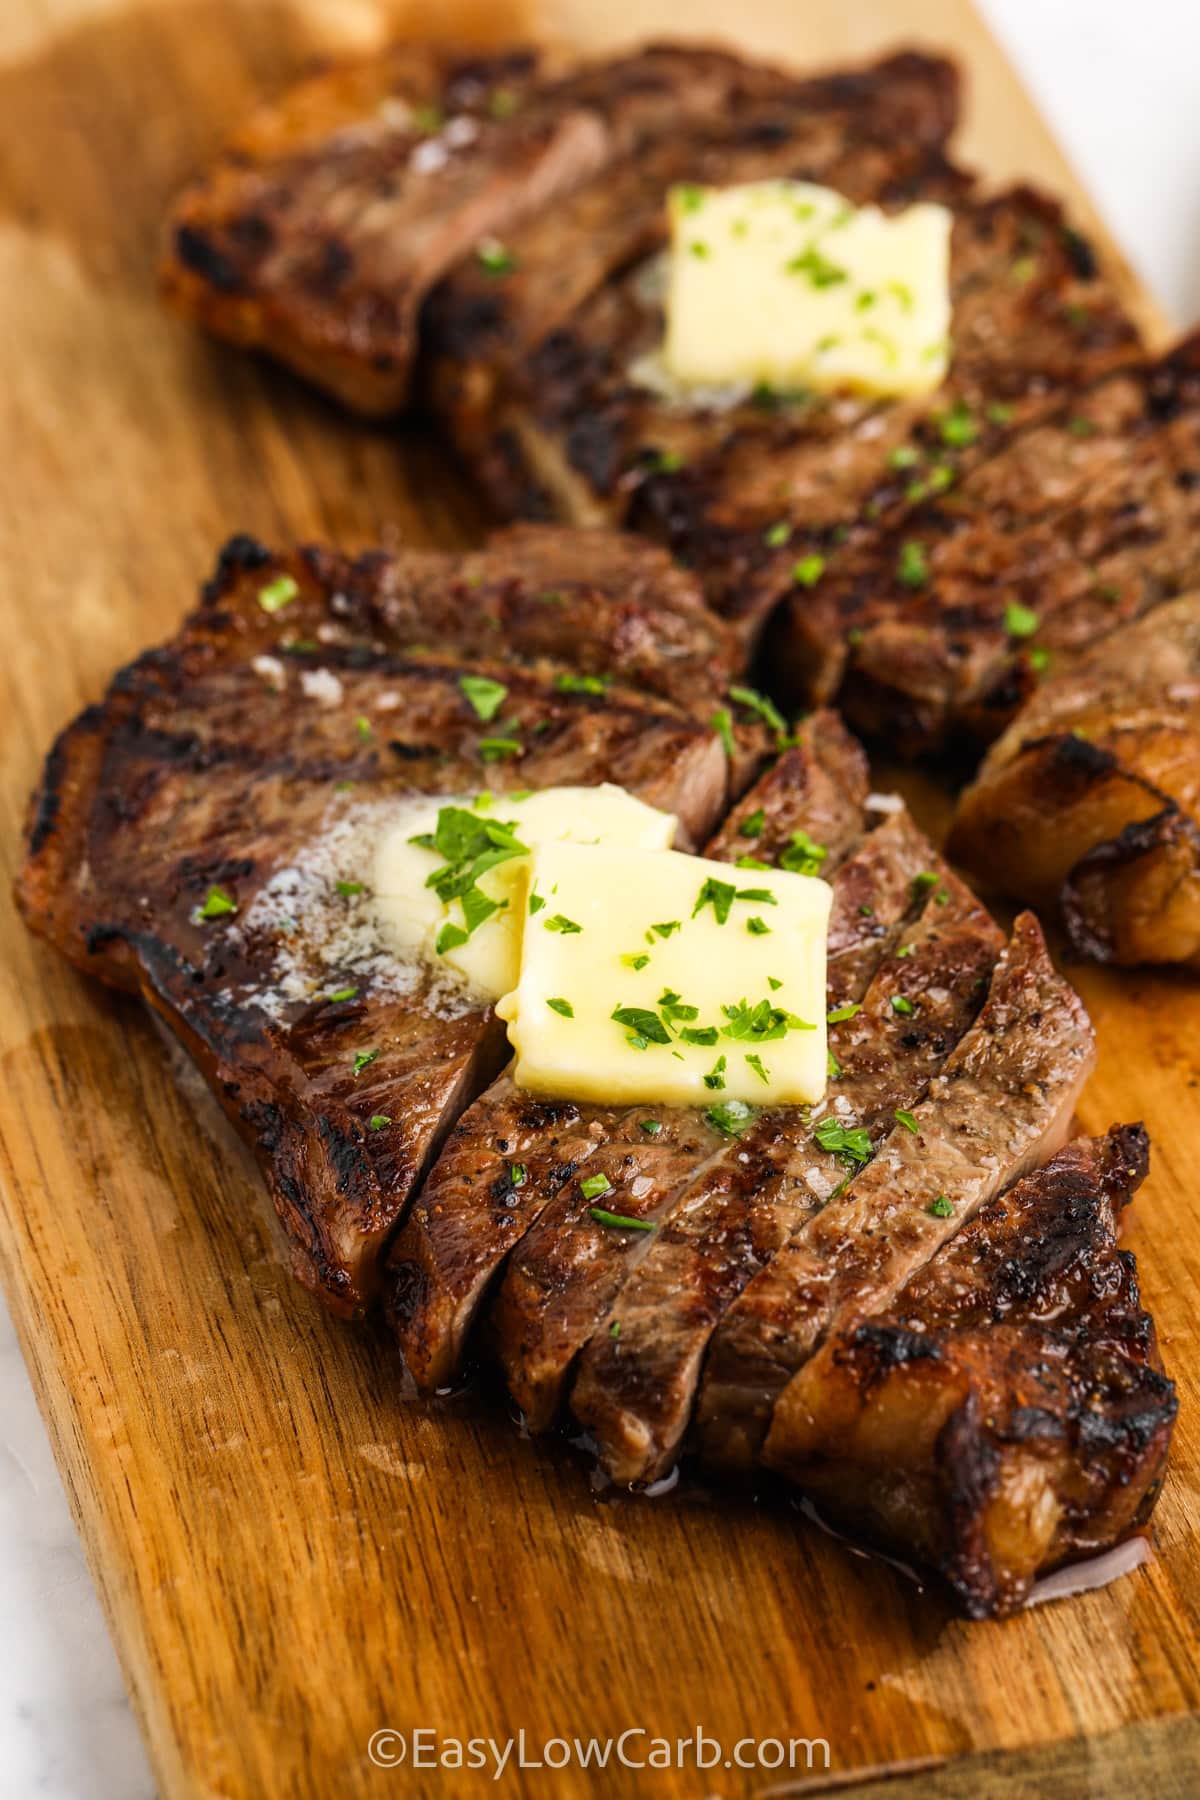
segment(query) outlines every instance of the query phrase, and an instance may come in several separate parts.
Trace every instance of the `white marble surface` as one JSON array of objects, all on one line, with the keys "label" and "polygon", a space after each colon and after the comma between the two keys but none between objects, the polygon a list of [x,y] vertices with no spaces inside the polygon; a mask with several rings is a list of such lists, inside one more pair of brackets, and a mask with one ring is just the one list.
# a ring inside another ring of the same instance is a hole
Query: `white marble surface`
[{"label": "white marble surface", "polygon": [[[153,1787],[97,1600],[11,1327],[0,1310],[0,1800],[144,1800]],[[1182,326],[1200,319],[1200,10],[1192,0],[1140,0],[1135,8],[1109,0],[981,0],[985,11],[1110,219],[1130,256]]]}]

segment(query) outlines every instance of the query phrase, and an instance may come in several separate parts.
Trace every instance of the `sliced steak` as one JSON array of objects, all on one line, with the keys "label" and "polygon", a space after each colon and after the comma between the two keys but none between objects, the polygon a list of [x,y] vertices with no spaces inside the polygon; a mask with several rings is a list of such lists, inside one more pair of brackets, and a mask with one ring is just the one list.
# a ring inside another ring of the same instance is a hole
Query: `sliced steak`
[{"label": "sliced steak", "polygon": [[727,434],[719,415],[667,405],[631,373],[631,365],[662,340],[660,251],[667,237],[667,191],[678,182],[723,184],[783,177],[824,182],[858,200],[961,199],[972,183],[939,154],[953,113],[954,77],[946,64],[906,53],[854,75],[814,78],[732,114],[707,131],[665,140],[577,191],[551,218],[530,219],[510,237],[511,267],[498,282],[465,261],[441,284],[427,315],[434,401],[466,461],[475,468],[502,514],[561,515],[582,523],[612,523],[622,516],[631,486],[651,472],[647,452],[668,447],[678,433]]},{"label": "sliced steak", "polygon": [[[654,1247],[657,1232],[687,1204],[688,1197],[713,1171],[741,1158],[749,1138],[730,1137],[710,1113],[689,1110],[678,1117],[662,1115],[664,1131],[653,1139],[657,1153],[651,1162],[634,1144],[641,1125],[637,1117],[627,1114],[622,1132],[597,1163],[613,1186],[612,1210],[656,1229],[616,1229],[597,1220],[577,1186],[565,1188],[544,1211],[510,1259],[489,1320],[506,1380],[532,1428],[545,1429],[559,1416],[577,1353],[618,1324],[626,1284]],[[843,846],[828,846],[833,882],[830,944],[839,945],[838,992],[860,997],[874,967],[886,953],[890,932],[909,911],[913,872],[929,855],[929,846],[905,820],[892,818],[870,835],[858,852],[837,864]],[[910,860],[907,878],[896,879],[907,853]]]},{"label": "sliced steak", "polygon": [[[599,707],[518,666],[417,657],[341,637],[337,595],[318,579],[319,559],[278,559],[246,539],[229,546],[200,606],[174,640],[118,673],[103,704],[88,710],[57,741],[33,801],[18,900],[29,923],[85,970],[142,993],[182,1037],[259,1153],[302,1280],[341,1311],[359,1311],[374,1295],[380,1253],[454,1117],[499,1068],[504,1038],[489,1008],[442,972],[398,962],[379,938],[367,884],[374,841],[405,796],[613,781],[681,815],[693,836],[705,836],[724,800],[724,764],[718,739],[667,702],[613,687]],[[520,753],[490,762],[486,733],[461,684],[465,675],[485,675],[504,683],[505,731]],[[303,627],[315,646],[290,657],[280,639]]]},{"label": "sliced steak", "polygon": [[176,307],[225,338],[266,349],[358,410],[384,414],[404,403],[416,347],[419,307],[430,287],[457,261],[478,254],[489,275],[509,267],[502,240],[522,219],[549,212],[578,186],[662,139],[686,134],[772,96],[785,104],[798,85],[792,78],[711,49],[660,44],[604,62],[564,69],[557,58],[522,49],[491,57],[434,47],[398,46],[368,63],[304,81],[258,115],[175,206],[163,274],[166,293]]},{"label": "sliced steak", "polygon": [[1148,1141],[1141,1126],[1125,1126],[1101,1138],[1077,1140],[993,1201],[898,1292],[885,1311],[833,1334],[797,1375],[776,1406],[765,1458],[812,1496],[830,1522],[943,1576],[972,1618],[1008,1612],[1023,1603],[1037,1574],[1111,1545],[1145,1519],[1155,1499],[1176,1412],[1175,1386],[1161,1374],[1152,1321],[1140,1305],[1134,1258],[1117,1249],[1117,1216],[1147,1172]]},{"label": "sliced steak", "polygon": [[[605,1172],[631,1216],[672,1194],[728,1142],[697,1108],[545,1106],[516,1091],[505,1074],[465,1113],[414,1205],[389,1257],[389,1313],[411,1373],[424,1390],[447,1385],[459,1376],[472,1327],[507,1256],[527,1237],[492,1309],[491,1330],[513,1393],[535,1430],[552,1424],[571,1357],[581,1343],[579,1294],[594,1278],[588,1260],[604,1263],[602,1280],[616,1276],[630,1235],[597,1226],[578,1187],[577,1174]],[[834,866],[862,829],[866,774],[864,759],[833,714],[817,714],[801,727],[798,740],[738,808],[740,820],[763,813],[762,843],[785,848],[803,820],[822,834]],[[705,852],[734,861],[741,842],[726,826]],[[511,1177],[514,1161],[523,1173],[516,1184]],[[569,1324],[555,1328],[560,1311]]]},{"label": "sliced steak", "polygon": [[1200,334],[1159,361],[1120,370],[1064,403],[1048,418],[1013,434],[949,492],[832,553],[819,583],[786,603],[771,644],[773,663],[795,690],[821,700],[840,690],[844,707],[866,730],[885,733],[890,746],[915,754],[966,736],[977,743],[997,736],[1035,683],[1037,668],[1050,658],[1073,654],[1163,599],[1200,583]]},{"label": "sliced steak", "polygon": [[[925,889],[925,906],[877,968],[854,1016],[836,1028],[835,1076],[820,1108],[777,1110],[744,1137],[737,1155],[727,1155],[697,1180],[659,1230],[635,1272],[622,1288],[608,1332],[592,1338],[582,1357],[570,1409],[592,1437],[605,1470],[619,1482],[654,1481],[673,1466],[688,1424],[705,1349],[722,1314],[751,1279],[840,1188],[870,1152],[924,1098],[932,1079],[981,1006],[1003,939],[995,924],[963,885],[941,869],[937,886]],[[865,1132],[868,1143],[838,1148],[850,1131]]]},{"label": "sliced steak", "polygon": [[1079,999],[1053,970],[1035,918],[1023,914],[993,974],[984,1009],[929,1085],[928,1097],[911,1109],[916,1130],[898,1124],[865,1168],[820,1211],[804,1221],[790,1241],[743,1290],[713,1337],[697,1415],[700,1450],[710,1464],[727,1469],[748,1469],[760,1449],[776,1398],[826,1334],[855,1314],[866,1314],[888,1305],[897,1291],[978,1208],[1063,1143],[1080,1089],[1094,1062],[1093,1034]]},{"label": "sliced steak", "polygon": [[1111,633],[1041,684],[987,755],[974,782],[961,796],[951,833],[951,853],[986,884],[1057,915],[1078,951],[1111,962],[1200,961],[1200,593],[1193,592],[1156,607],[1145,616]]}]

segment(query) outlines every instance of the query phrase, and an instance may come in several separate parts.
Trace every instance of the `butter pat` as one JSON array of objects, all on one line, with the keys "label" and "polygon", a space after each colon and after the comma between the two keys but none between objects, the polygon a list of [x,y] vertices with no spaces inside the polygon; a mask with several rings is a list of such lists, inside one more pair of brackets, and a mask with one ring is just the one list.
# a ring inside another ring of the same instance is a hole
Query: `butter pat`
[{"label": "butter pat", "polygon": [[527,917],[518,984],[497,1006],[516,1052],[515,1082],[538,1093],[613,1104],[655,1103],[710,1106],[731,1101],[760,1105],[816,1102],[826,1085],[825,960],[831,889],[819,879],[778,871],[746,870],[670,851],[545,842],[532,851],[529,894],[546,905]]},{"label": "butter pat", "polygon": [[667,279],[664,363],[671,376],[690,384],[752,383],[776,389],[850,389],[883,396],[924,394],[942,383],[949,363],[951,312],[949,287],[950,211],[936,204],[918,204],[890,217],[874,207],[855,208],[830,189],[802,182],[770,181],[723,189],[676,187],[670,195],[671,246]]},{"label": "butter pat", "polygon": [[664,849],[674,840],[677,822],[674,816],[647,805],[613,783],[595,787],[558,787],[514,797],[422,799],[406,805],[376,845],[372,884],[377,924],[388,945],[402,955],[451,967],[491,1000],[509,991],[517,982],[529,863],[528,854],[512,854],[480,873],[472,888],[495,910],[473,925],[484,906],[457,896],[446,901],[427,883],[431,874],[447,867],[449,850],[413,840],[435,838],[443,809],[455,812],[460,843],[474,835],[484,856],[514,840],[525,849],[556,840]]}]

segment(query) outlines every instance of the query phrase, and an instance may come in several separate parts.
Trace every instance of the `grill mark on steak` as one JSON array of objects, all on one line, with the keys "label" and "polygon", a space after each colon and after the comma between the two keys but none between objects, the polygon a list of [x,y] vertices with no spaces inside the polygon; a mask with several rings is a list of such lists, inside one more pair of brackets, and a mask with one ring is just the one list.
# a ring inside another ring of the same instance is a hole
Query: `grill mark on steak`
[{"label": "grill mark on steak", "polygon": [[[515,1246],[545,1218],[545,1232],[529,1246],[529,1262],[556,1255],[562,1220],[593,1225],[573,1180],[586,1159],[589,1174],[603,1168],[615,1186],[647,1182],[646,1192],[668,1192],[726,1144],[697,1108],[653,1108],[663,1130],[651,1139],[640,1127],[648,1108],[579,1106],[554,1112],[554,1135],[548,1145],[529,1103],[505,1075],[464,1115],[392,1247],[390,1315],[413,1378],[425,1391],[448,1385],[459,1376],[470,1333],[496,1275]],[[862,828],[866,781],[865,759],[833,714],[821,713],[803,722],[796,741],[745,799],[744,808],[764,812],[764,841],[783,848],[802,821],[823,835],[831,867],[837,866]],[[550,1425],[557,1402],[542,1399],[539,1385],[518,1373],[535,1354],[519,1327],[504,1322],[517,1303],[507,1288],[491,1318],[516,1398],[536,1430]],[[705,854],[733,861],[740,848],[724,826]],[[527,1171],[519,1188],[496,1203],[513,1160]],[[594,1250],[617,1253],[623,1240],[595,1228]],[[538,1304],[550,1276],[539,1273]],[[572,1239],[566,1250],[574,1256],[581,1247]]]},{"label": "grill mark on steak", "polygon": [[948,493],[832,554],[825,577],[811,594],[793,596],[779,615],[770,650],[797,690],[825,699],[840,686],[847,713],[867,730],[886,730],[890,744],[909,754],[934,749],[961,736],[984,742],[1000,733],[1034,685],[1026,620],[1010,625],[1013,602],[1034,617],[1038,649],[1059,658],[1077,653],[1162,600],[1200,582],[1200,486],[1189,478],[1200,466],[1200,335],[1159,361],[1120,370],[1061,404],[1053,414],[1010,436]]},{"label": "grill mark on steak", "polygon": [[[545,1209],[509,1261],[489,1322],[505,1377],[532,1430],[547,1429],[559,1415],[576,1356],[594,1336],[602,1336],[622,1308],[625,1285],[653,1247],[656,1234],[623,1232],[594,1221],[582,1196],[572,1187]],[[929,845],[904,820],[892,818],[868,836],[859,850],[838,864],[834,876],[830,936],[843,947],[837,993],[858,999],[910,906],[911,878],[897,883],[894,872],[907,851],[914,864],[929,857]],[[740,1157],[770,1125],[773,1114],[735,1141],[713,1128],[705,1112],[690,1109],[682,1115],[694,1140],[680,1155],[678,1116],[664,1113],[664,1132],[654,1139],[658,1155],[630,1161],[624,1134],[598,1152],[595,1167],[603,1169],[615,1191],[612,1209],[661,1228],[686,1204],[688,1195],[715,1170]],[[638,1113],[630,1113],[623,1124],[636,1130]]]},{"label": "grill mark on steak", "polygon": [[[510,664],[405,656],[369,639],[343,639],[338,589],[322,585],[319,556],[277,559],[245,539],[228,547],[199,607],[172,641],[118,672],[101,707],[89,709],[55,745],[33,803],[18,899],[28,923],[89,973],[143,994],[187,1045],[260,1156],[300,1279],[341,1312],[361,1311],[374,1295],[381,1252],[455,1116],[498,1069],[504,1036],[491,1011],[438,971],[400,970],[371,923],[370,896],[337,893],[334,878],[362,883],[374,833],[403,796],[613,781],[680,814],[691,834],[706,835],[724,800],[725,775],[718,739],[666,701],[614,687],[601,707],[587,707],[540,675]],[[460,686],[463,674],[492,674],[506,683],[505,713],[526,749],[499,765],[480,756],[481,725]],[[237,909],[204,923],[196,914],[215,885]],[[258,598],[286,576],[298,589],[273,613]],[[281,641],[303,628],[315,648],[289,652]],[[355,991],[337,1004],[319,997],[347,987]],[[389,746],[403,731],[403,757]]]},{"label": "grill mark on steak", "polygon": [[942,1575],[973,1618],[1010,1612],[1027,1597],[1036,1574],[1120,1539],[1146,1516],[1155,1497],[1176,1411],[1174,1387],[1161,1373],[1152,1321],[1140,1306],[1134,1259],[1117,1248],[1117,1215],[1145,1176],[1149,1146],[1142,1127],[1126,1125],[1101,1138],[1077,1140],[991,1202],[902,1289],[885,1312],[831,1336],[797,1376],[775,1408],[768,1460],[813,1497],[830,1520]]},{"label": "grill mark on steak", "polygon": [[[981,1014],[930,1083],[928,1097],[912,1110],[919,1130],[895,1129],[846,1191],[803,1224],[786,1246],[749,1284],[723,1318],[711,1346],[697,1416],[700,1446],[706,1461],[726,1469],[746,1469],[758,1454],[778,1396],[828,1331],[838,1329],[851,1313],[866,1314],[887,1305],[899,1288],[982,1204],[1063,1143],[1079,1091],[1095,1060],[1092,1033],[1080,1001],[1052,969],[1036,919],[1023,913],[995,969]],[[950,1209],[943,1216],[930,1210],[937,1202]]]},{"label": "grill mark on steak", "polygon": [[[654,1238],[615,1306],[620,1333],[594,1335],[581,1358],[570,1409],[591,1436],[607,1474],[621,1482],[654,1481],[673,1466],[689,1420],[704,1352],[719,1318],[749,1281],[848,1177],[845,1159],[822,1149],[813,1134],[822,1117],[866,1130],[875,1144],[894,1128],[896,1111],[915,1105],[980,1008],[1003,937],[968,889],[943,870],[937,890],[927,889],[924,909],[905,931],[904,956],[886,955],[867,986],[859,1015],[836,1029],[841,1072],[820,1108],[777,1110],[693,1186]],[[914,1015],[897,1014],[891,1002],[907,995],[920,995]]]},{"label": "grill mark on steak", "polygon": [[974,782],[960,797],[951,837],[953,854],[987,884],[1058,914],[1077,950],[1108,962],[1200,961],[1200,594],[1192,593],[1165,603],[1103,639],[1039,686],[984,760]]}]

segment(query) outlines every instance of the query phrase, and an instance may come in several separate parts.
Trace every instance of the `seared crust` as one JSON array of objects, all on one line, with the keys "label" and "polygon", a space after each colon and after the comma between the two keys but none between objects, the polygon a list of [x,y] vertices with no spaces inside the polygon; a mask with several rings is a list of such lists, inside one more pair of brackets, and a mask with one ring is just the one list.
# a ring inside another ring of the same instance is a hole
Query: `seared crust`
[{"label": "seared crust", "polygon": [[[340,1311],[360,1311],[374,1295],[379,1255],[454,1118],[499,1068],[504,1037],[491,1012],[440,976],[398,967],[378,940],[363,882],[374,834],[402,796],[612,780],[682,815],[686,831],[702,836],[724,803],[724,760],[716,737],[668,702],[614,684],[601,695],[563,691],[547,670],[406,653],[370,630],[340,589],[338,560],[315,552],[277,557],[248,539],[228,545],[200,606],[174,640],[118,673],[102,706],[90,708],[56,743],[30,807],[27,856],[16,893],[27,921],[87,972],[145,995],[184,1041],[259,1154],[301,1279]],[[506,730],[526,747],[502,763],[483,760],[480,724],[459,683],[466,672],[504,681]],[[230,904],[207,920],[198,911],[216,887]]]},{"label": "seared crust", "polygon": [[988,885],[1057,913],[1077,949],[1103,962],[1200,961],[1200,594],[1192,593],[1162,605],[1084,652],[1067,669],[1043,683],[986,757],[975,781],[961,796],[950,840],[951,853]]},{"label": "seared crust", "polygon": [[917,754],[961,741],[988,742],[1002,731],[1036,683],[1036,663],[1077,653],[1161,600],[1200,581],[1200,335],[1159,361],[1124,368],[1060,404],[1052,415],[1011,435],[991,454],[941,497],[829,551],[827,571],[811,593],[795,594],[776,619],[775,666],[787,665],[795,688],[822,698],[839,689],[847,715],[900,750]]},{"label": "seared crust", "polygon": [[1116,1249],[1116,1216],[1145,1177],[1149,1143],[1141,1126],[1125,1126],[1097,1139],[1078,1140],[988,1205],[896,1298],[886,1312],[842,1330],[805,1366],[776,1407],[766,1454],[772,1465],[800,1483],[832,1521],[940,1574],[974,1618],[1010,1611],[1026,1599],[1036,1574],[1109,1545],[1144,1520],[1156,1495],[1176,1411],[1174,1386],[1161,1375],[1152,1322],[1140,1305],[1133,1257]]}]

